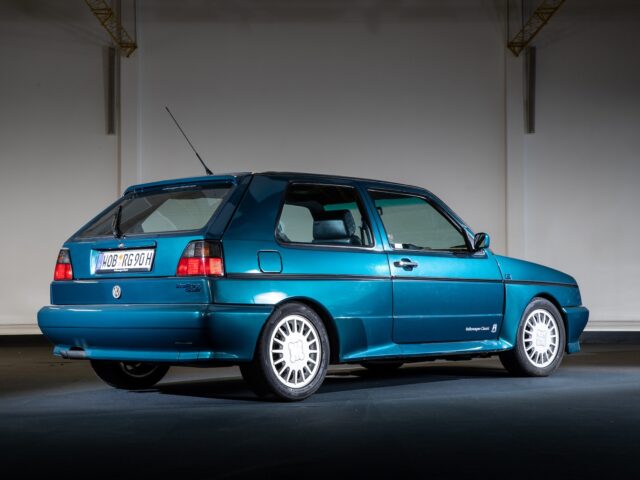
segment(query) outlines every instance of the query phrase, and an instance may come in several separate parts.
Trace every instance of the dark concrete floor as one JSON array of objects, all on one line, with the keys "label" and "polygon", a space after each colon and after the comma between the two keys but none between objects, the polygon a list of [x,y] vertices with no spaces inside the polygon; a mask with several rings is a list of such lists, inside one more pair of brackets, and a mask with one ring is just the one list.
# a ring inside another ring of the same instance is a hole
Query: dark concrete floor
[{"label": "dark concrete floor", "polygon": [[304,402],[291,404],[259,402],[245,386],[236,368],[212,369],[174,368],[157,389],[136,393],[111,389],[95,378],[87,362],[58,360],[50,355],[50,347],[39,345],[24,346],[0,344],[0,464],[4,473],[15,467],[21,476],[37,473],[53,477],[84,476],[118,478],[162,476],[193,478],[340,478],[344,477],[437,478],[637,478],[640,467],[640,345],[586,345],[582,353],[567,358],[552,378],[509,378],[496,359],[413,364],[386,378],[373,378],[357,367],[333,368],[319,392]]}]

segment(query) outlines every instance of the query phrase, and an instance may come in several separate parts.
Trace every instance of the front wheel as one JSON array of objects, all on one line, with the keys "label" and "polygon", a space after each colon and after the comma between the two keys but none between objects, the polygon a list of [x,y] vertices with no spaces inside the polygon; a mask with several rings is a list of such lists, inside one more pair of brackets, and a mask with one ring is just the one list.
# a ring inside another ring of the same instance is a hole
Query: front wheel
[{"label": "front wheel", "polygon": [[274,396],[279,399],[289,401],[303,400],[313,394],[323,382],[328,366],[330,353],[328,335],[321,319],[316,312],[304,304],[296,303],[288,303],[276,309],[267,322],[261,334],[253,361],[240,366],[243,377],[256,394],[262,397]]},{"label": "front wheel", "polygon": [[157,364],[141,362],[130,362],[104,361],[92,360],[91,365],[98,377],[111,386],[119,389],[136,390],[147,389],[152,387],[164,377],[169,369],[168,365]]},{"label": "front wheel", "polygon": [[503,365],[510,373],[520,376],[548,376],[556,370],[563,359],[565,342],[565,328],[560,312],[552,303],[545,299],[535,298],[527,307],[524,313],[518,329],[515,348],[499,355]]}]

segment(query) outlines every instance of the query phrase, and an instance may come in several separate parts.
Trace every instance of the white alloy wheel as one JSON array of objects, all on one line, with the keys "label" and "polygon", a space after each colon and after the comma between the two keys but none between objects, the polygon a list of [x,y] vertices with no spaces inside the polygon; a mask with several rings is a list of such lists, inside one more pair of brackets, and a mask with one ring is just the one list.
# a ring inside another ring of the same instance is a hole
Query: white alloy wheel
[{"label": "white alloy wheel", "polygon": [[300,315],[292,314],[283,318],[278,322],[271,335],[269,343],[269,358],[271,367],[278,381],[288,387],[297,389],[305,387],[313,381],[317,374],[320,366],[322,356],[321,345],[318,332],[310,320]]},{"label": "white alloy wheel", "polygon": [[298,401],[306,399],[319,389],[325,377],[330,357],[330,340],[322,319],[315,310],[305,304],[297,302],[290,302],[277,307],[266,322],[259,337],[253,359],[249,362],[239,364],[243,378],[258,396],[264,398],[273,397],[286,401]]},{"label": "white alloy wheel", "polygon": [[544,309],[535,309],[527,316],[522,333],[522,340],[527,359],[534,366],[538,368],[543,368],[548,366],[556,359],[560,347],[559,336],[559,330],[556,318],[548,311]]}]

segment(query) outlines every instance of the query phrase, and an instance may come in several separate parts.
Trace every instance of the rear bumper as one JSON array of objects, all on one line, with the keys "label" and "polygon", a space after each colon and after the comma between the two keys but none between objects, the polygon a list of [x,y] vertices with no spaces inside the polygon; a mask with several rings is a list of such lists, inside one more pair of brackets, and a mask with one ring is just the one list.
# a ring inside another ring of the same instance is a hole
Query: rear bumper
[{"label": "rear bumper", "polygon": [[567,325],[566,333],[567,337],[567,353],[575,353],[580,351],[580,344],[579,339],[588,321],[589,314],[589,310],[583,306],[577,307],[563,307],[563,312],[566,319]]},{"label": "rear bumper", "polygon": [[251,360],[263,325],[273,310],[272,306],[247,305],[188,304],[147,304],[143,305],[92,305],[50,306],[42,308],[38,314],[38,324],[45,336],[55,344],[54,354],[69,358],[82,358],[100,360],[144,361],[179,363],[215,361],[241,362]]}]

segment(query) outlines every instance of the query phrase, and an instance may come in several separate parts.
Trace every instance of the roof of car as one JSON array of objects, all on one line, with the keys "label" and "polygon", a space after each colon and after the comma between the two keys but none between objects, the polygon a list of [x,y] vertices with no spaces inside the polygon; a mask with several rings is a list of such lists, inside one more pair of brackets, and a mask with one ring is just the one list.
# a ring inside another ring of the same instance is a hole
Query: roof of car
[{"label": "roof of car", "polygon": [[327,179],[340,181],[342,180],[368,183],[415,189],[424,189],[418,186],[376,179],[336,175],[301,172],[279,171],[267,171],[256,174],[268,176],[274,176],[290,178],[300,178],[318,180]]},{"label": "roof of car", "polygon": [[265,172],[257,172],[215,173],[212,175],[171,179],[132,185],[126,189],[125,193],[152,188],[175,185],[177,184],[209,182],[214,181],[236,181],[240,178],[250,175],[256,175],[269,176],[292,179],[343,181],[348,181],[363,182],[378,185],[382,187],[386,186],[398,188],[415,189],[425,190],[422,187],[381,180],[335,175],[301,172],[277,171],[267,171]]}]

